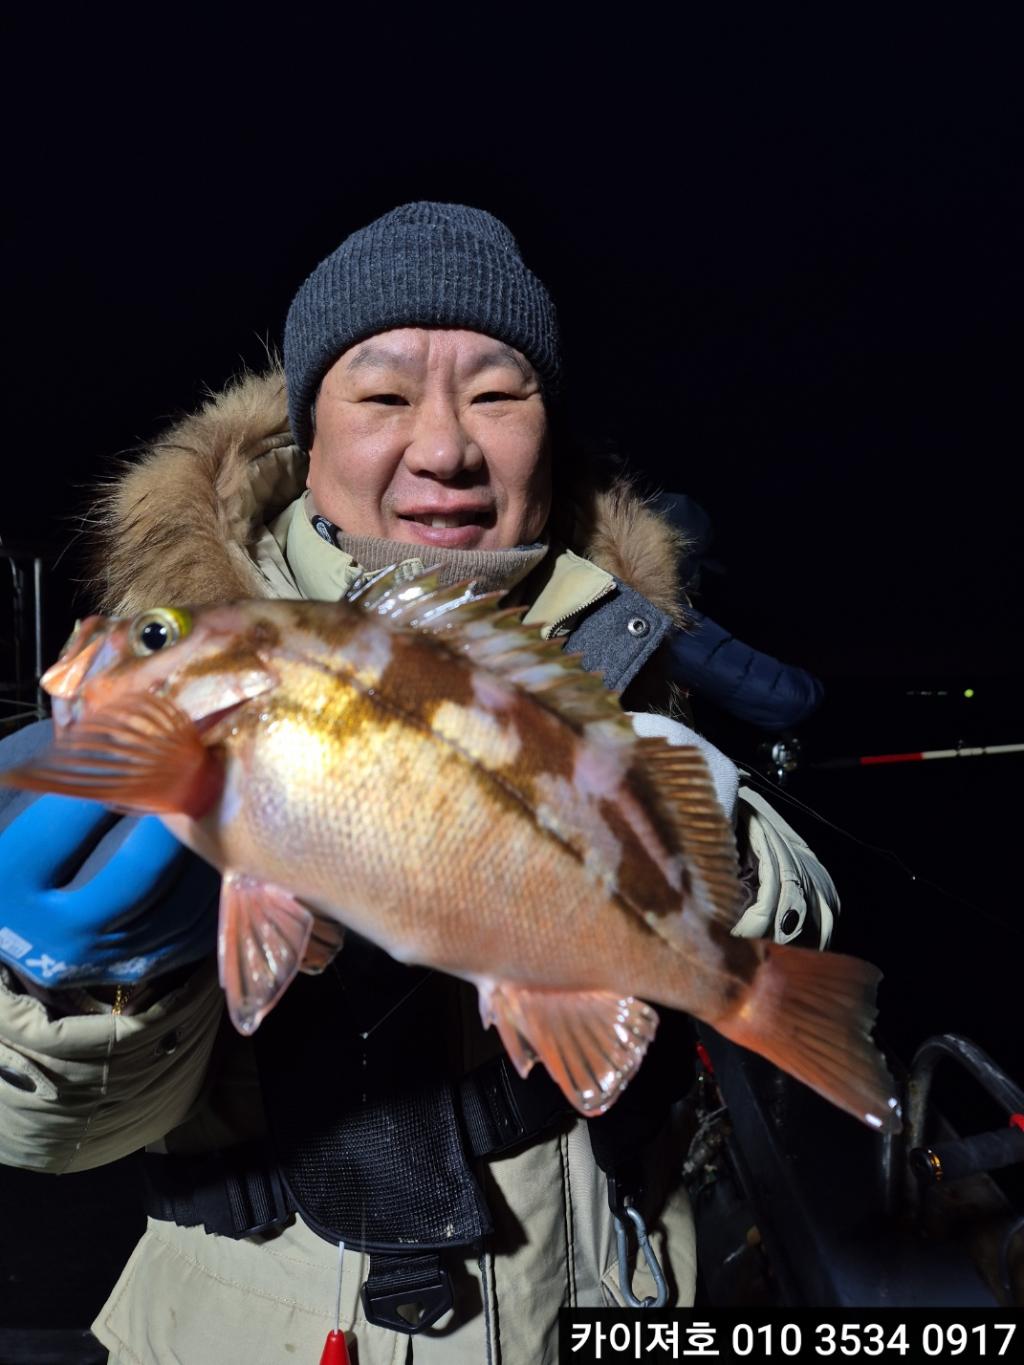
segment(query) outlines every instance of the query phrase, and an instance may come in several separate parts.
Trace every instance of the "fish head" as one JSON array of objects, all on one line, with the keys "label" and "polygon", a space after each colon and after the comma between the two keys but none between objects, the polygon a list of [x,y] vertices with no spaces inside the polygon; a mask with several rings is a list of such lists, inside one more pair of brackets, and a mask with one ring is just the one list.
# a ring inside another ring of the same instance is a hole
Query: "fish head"
[{"label": "fish head", "polygon": [[259,604],[241,603],[195,611],[179,607],[156,606],[130,617],[90,616],[78,624],[57,661],[41,678],[43,688],[53,699],[53,717],[58,733],[88,715],[118,706],[145,692],[166,697],[197,724],[208,723],[246,700],[260,695],[275,686],[278,679],[266,662],[267,627],[251,609]]}]

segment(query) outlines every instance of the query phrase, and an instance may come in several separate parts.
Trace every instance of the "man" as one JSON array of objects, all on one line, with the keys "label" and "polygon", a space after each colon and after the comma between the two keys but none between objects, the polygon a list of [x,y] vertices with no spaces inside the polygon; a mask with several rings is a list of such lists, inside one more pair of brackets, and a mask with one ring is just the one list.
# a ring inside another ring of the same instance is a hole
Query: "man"
[{"label": "man", "polygon": [[[2,920],[0,1160],[54,1172],[92,1167],[148,1145],[150,1226],[93,1329],[117,1360],[249,1361],[314,1358],[333,1317],[341,1240],[340,1321],[359,1341],[359,1361],[554,1361],[558,1306],[621,1300],[610,1191],[643,1214],[679,1302],[693,1297],[692,1226],[668,1119],[688,1068],[663,1020],[661,1048],[607,1118],[588,1125],[566,1113],[539,1072],[518,1085],[464,987],[405,967],[353,939],[322,978],[300,978],[251,1041],[227,1029],[210,948],[215,879],[150,820],[113,822],[89,803],[19,797],[0,814],[0,881],[8,890]],[[505,226],[481,210],[431,203],[404,205],[348,238],[298,290],[286,323],[285,372],[246,378],[158,443],[105,500],[99,593],[102,609],[126,614],[160,603],[274,596],[337,600],[361,572],[408,560],[440,565],[449,581],[472,577],[528,605],[527,619],[562,637],[632,706],[669,688],[657,665],[678,612],[676,536],[624,486],[570,481],[551,428],[561,368],[554,307]],[[736,801],[737,772],[707,745],[721,801],[732,809],[759,888],[739,931],[827,941],[835,892],[811,853],[752,793]],[[701,743],[666,715],[639,716],[638,730]],[[639,1298],[655,1292],[649,1265],[639,1264],[626,1284]],[[5,764],[41,740],[32,731],[6,747]]]}]

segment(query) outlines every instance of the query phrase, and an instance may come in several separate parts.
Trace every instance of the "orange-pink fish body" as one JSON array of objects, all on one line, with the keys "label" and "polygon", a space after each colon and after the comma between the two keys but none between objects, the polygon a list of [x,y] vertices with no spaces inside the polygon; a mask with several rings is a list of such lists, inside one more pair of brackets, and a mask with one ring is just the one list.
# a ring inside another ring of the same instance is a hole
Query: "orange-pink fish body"
[{"label": "orange-pink fish body", "polygon": [[[410,581],[392,572],[340,604],[254,601],[189,614],[161,609],[128,622],[86,622],[49,679],[70,717],[44,780],[53,789],[55,767],[78,773],[78,791],[134,809],[157,809],[179,837],[222,871],[221,972],[235,1023],[253,1030],[299,969],[321,969],[339,945],[341,925],[371,938],[398,959],[436,967],[478,985],[485,1022],[494,1022],[521,1072],[541,1058],[577,1108],[591,1114],[606,1110],[638,1067],[657,1022],[648,1000],[689,1011],[790,1069],[878,1128],[896,1123],[885,1070],[867,1039],[876,971],[865,963],[731,938],[738,886],[734,840],[699,751],[636,738],[613,696],[560,651],[463,586],[441,589],[430,575]],[[810,1018],[837,1050],[847,1074],[801,1051],[797,1037]]]}]

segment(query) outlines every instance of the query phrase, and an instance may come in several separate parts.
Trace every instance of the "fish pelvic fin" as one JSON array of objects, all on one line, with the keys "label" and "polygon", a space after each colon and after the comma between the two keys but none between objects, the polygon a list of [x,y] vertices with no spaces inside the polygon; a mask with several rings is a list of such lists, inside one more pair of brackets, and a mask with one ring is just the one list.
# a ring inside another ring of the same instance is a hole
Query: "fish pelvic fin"
[{"label": "fish pelvic fin", "polygon": [[493,1022],[518,1073],[525,1078],[537,1060],[542,1062],[571,1105],[586,1117],[595,1117],[610,1108],[637,1071],[656,1032],[658,1018],[654,1010],[642,1001],[608,992],[547,990],[497,983],[490,987],[481,986],[481,1014],[485,1027]]},{"label": "fish pelvic fin", "polygon": [[182,813],[199,819],[219,797],[223,782],[223,768],[217,757],[203,742],[192,720],[169,700],[146,692],[96,712],[62,730],[56,742],[29,763],[0,775],[0,783],[38,791],[89,799],[132,813]]},{"label": "fish pelvic fin", "polygon": [[708,1021],[729,1040],[755,1051],[876,1131],[899,1132],[901,1123],[895,1084],[870,1034],[877,1012],[875,993],[882,974],[875,966],[855,957],[767,943],[760,945],[765,956],[739,1006],[725,1016]]},{"label": "fish pelvic fin", "polygon": [[281,888],[235,870],[226,871],[222,883],[218,937],[219,981],[226,994],[229,1015],[237,1031],[250,1037],[290,985],[308,953],[315,918],[295,897]]}]

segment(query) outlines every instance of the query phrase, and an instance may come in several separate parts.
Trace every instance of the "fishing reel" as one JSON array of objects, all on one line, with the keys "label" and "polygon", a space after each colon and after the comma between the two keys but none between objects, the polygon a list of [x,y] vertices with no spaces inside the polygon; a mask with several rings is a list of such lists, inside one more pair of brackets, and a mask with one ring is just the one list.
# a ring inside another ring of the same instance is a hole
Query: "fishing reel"
[{"label": "fishing reel", "polygon": [[780,786],[784,786],[792,773],[798,769],[802,760],[802,745],[794,733],[785,732],[765,740],[757,747],[758,766]]}]

